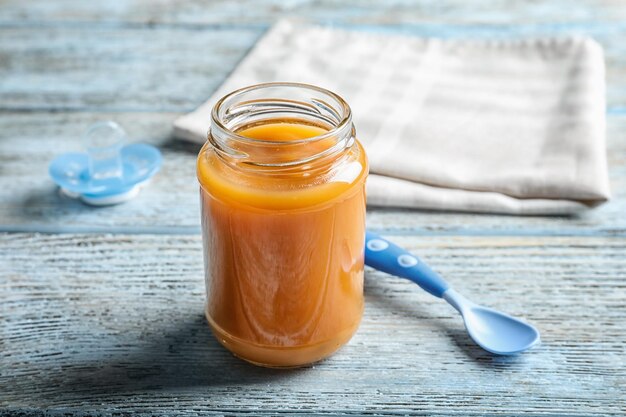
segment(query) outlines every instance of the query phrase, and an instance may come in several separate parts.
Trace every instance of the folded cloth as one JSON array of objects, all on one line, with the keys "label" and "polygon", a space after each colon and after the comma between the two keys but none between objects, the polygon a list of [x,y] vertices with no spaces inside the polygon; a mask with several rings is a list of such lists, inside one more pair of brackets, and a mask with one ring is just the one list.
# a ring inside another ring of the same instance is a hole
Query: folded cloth
[{"label": "folded cloth", "polygon": [[175,136],[204,143],[210,122],[210,112],[217,99],[235,89],[260,82],[289,81],[315,84],[337,92],[351,105],[358,137],[367,151],[372,174],[368,180],[368,204],[428,209],[523,214],[569,214],[595,206],[607,200],[610,194],[606,162],[605,137],[605,92],[603,51],[595,41],[582,37],[518,40],[442,40],[342,30],[283,20],[268,31],[209,100],[195,111],[175,120]]}]

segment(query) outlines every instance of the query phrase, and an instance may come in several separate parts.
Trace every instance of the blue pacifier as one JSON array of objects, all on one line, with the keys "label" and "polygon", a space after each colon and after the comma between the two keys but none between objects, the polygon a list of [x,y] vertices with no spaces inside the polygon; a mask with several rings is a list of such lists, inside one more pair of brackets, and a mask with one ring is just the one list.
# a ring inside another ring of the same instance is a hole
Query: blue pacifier
[{"label": "blue pacifier", "polygon": [[139,143],[125,145],[126,133],[118,124],[112,121],[96,122],[89,127],[84,135],[86,153],[66,153],[54,159],[49,166],[49,173],[54,182],[59,186],[62,193],[73,198],[78,198],[89,205],[112,205],[127,201],[136,196],[141,189],[161,167],[162,159],[160,151],[154,146]]}]

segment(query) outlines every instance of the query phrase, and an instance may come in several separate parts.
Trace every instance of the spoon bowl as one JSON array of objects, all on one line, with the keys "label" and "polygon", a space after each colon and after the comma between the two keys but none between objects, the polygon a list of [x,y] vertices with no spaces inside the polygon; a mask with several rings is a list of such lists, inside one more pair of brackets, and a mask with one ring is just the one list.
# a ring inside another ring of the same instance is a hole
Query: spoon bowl
[{"label": "spoon bowl", "polygon": [[538,330],[533,326],[507,314],[471,302],[452,289],[448,289],[442,297],[451,304],[462,315],[467,332],[477,345],[492,353],[502,355],[510,355],[524,351],[541,342]]}]

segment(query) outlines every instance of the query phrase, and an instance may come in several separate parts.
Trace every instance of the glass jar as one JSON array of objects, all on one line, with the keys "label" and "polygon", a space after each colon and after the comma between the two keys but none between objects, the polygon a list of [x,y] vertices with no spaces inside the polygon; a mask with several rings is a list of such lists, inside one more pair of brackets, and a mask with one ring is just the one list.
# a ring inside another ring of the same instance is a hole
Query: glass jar
[{"label": "glass jar", "polygon": [[365,220],[365,182],[369,168],[364,150],[356,139],[350,108],[342,98],[327,90],[310,85],[291,83],[267,83],[240,89],[225,96],[214,106],[208,140],[198,156],[197,171],[200,188],[202,225],[207,300],[206,317],[217,339],[238,357],[258,365],[274,367],[289,367],[305,365],[327,357],[348,341],[356,331],[362,317]]}]

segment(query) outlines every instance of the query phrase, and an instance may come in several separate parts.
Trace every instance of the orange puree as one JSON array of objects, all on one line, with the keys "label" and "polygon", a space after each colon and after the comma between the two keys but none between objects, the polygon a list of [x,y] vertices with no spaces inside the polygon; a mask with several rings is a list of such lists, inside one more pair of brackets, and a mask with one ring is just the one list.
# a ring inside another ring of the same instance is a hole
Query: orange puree
[{"label": "orange puree", "polygon": [[[269,172],[265,168],[223,158],[208,142],[200,153],[197,166],[201,195],[207,293],[206,316],[217,339],[237,356],[260,365],[280,367],[297,366],[317,361],[328,356],[348,341],[358,327],[363,311],[363,256],[365,225],[365,178],[367,174],[367,161],[361,145],[357,141],[337,154]],[[257,140],[247,144],[240,140],[234,148],[249,155],[289,159],[305,151],[314,154],[329,147],[325,140],[302,141],[326,133],[326,129],[294,120],[282,120],[244,128],[238,131],[239,135]]]}]

